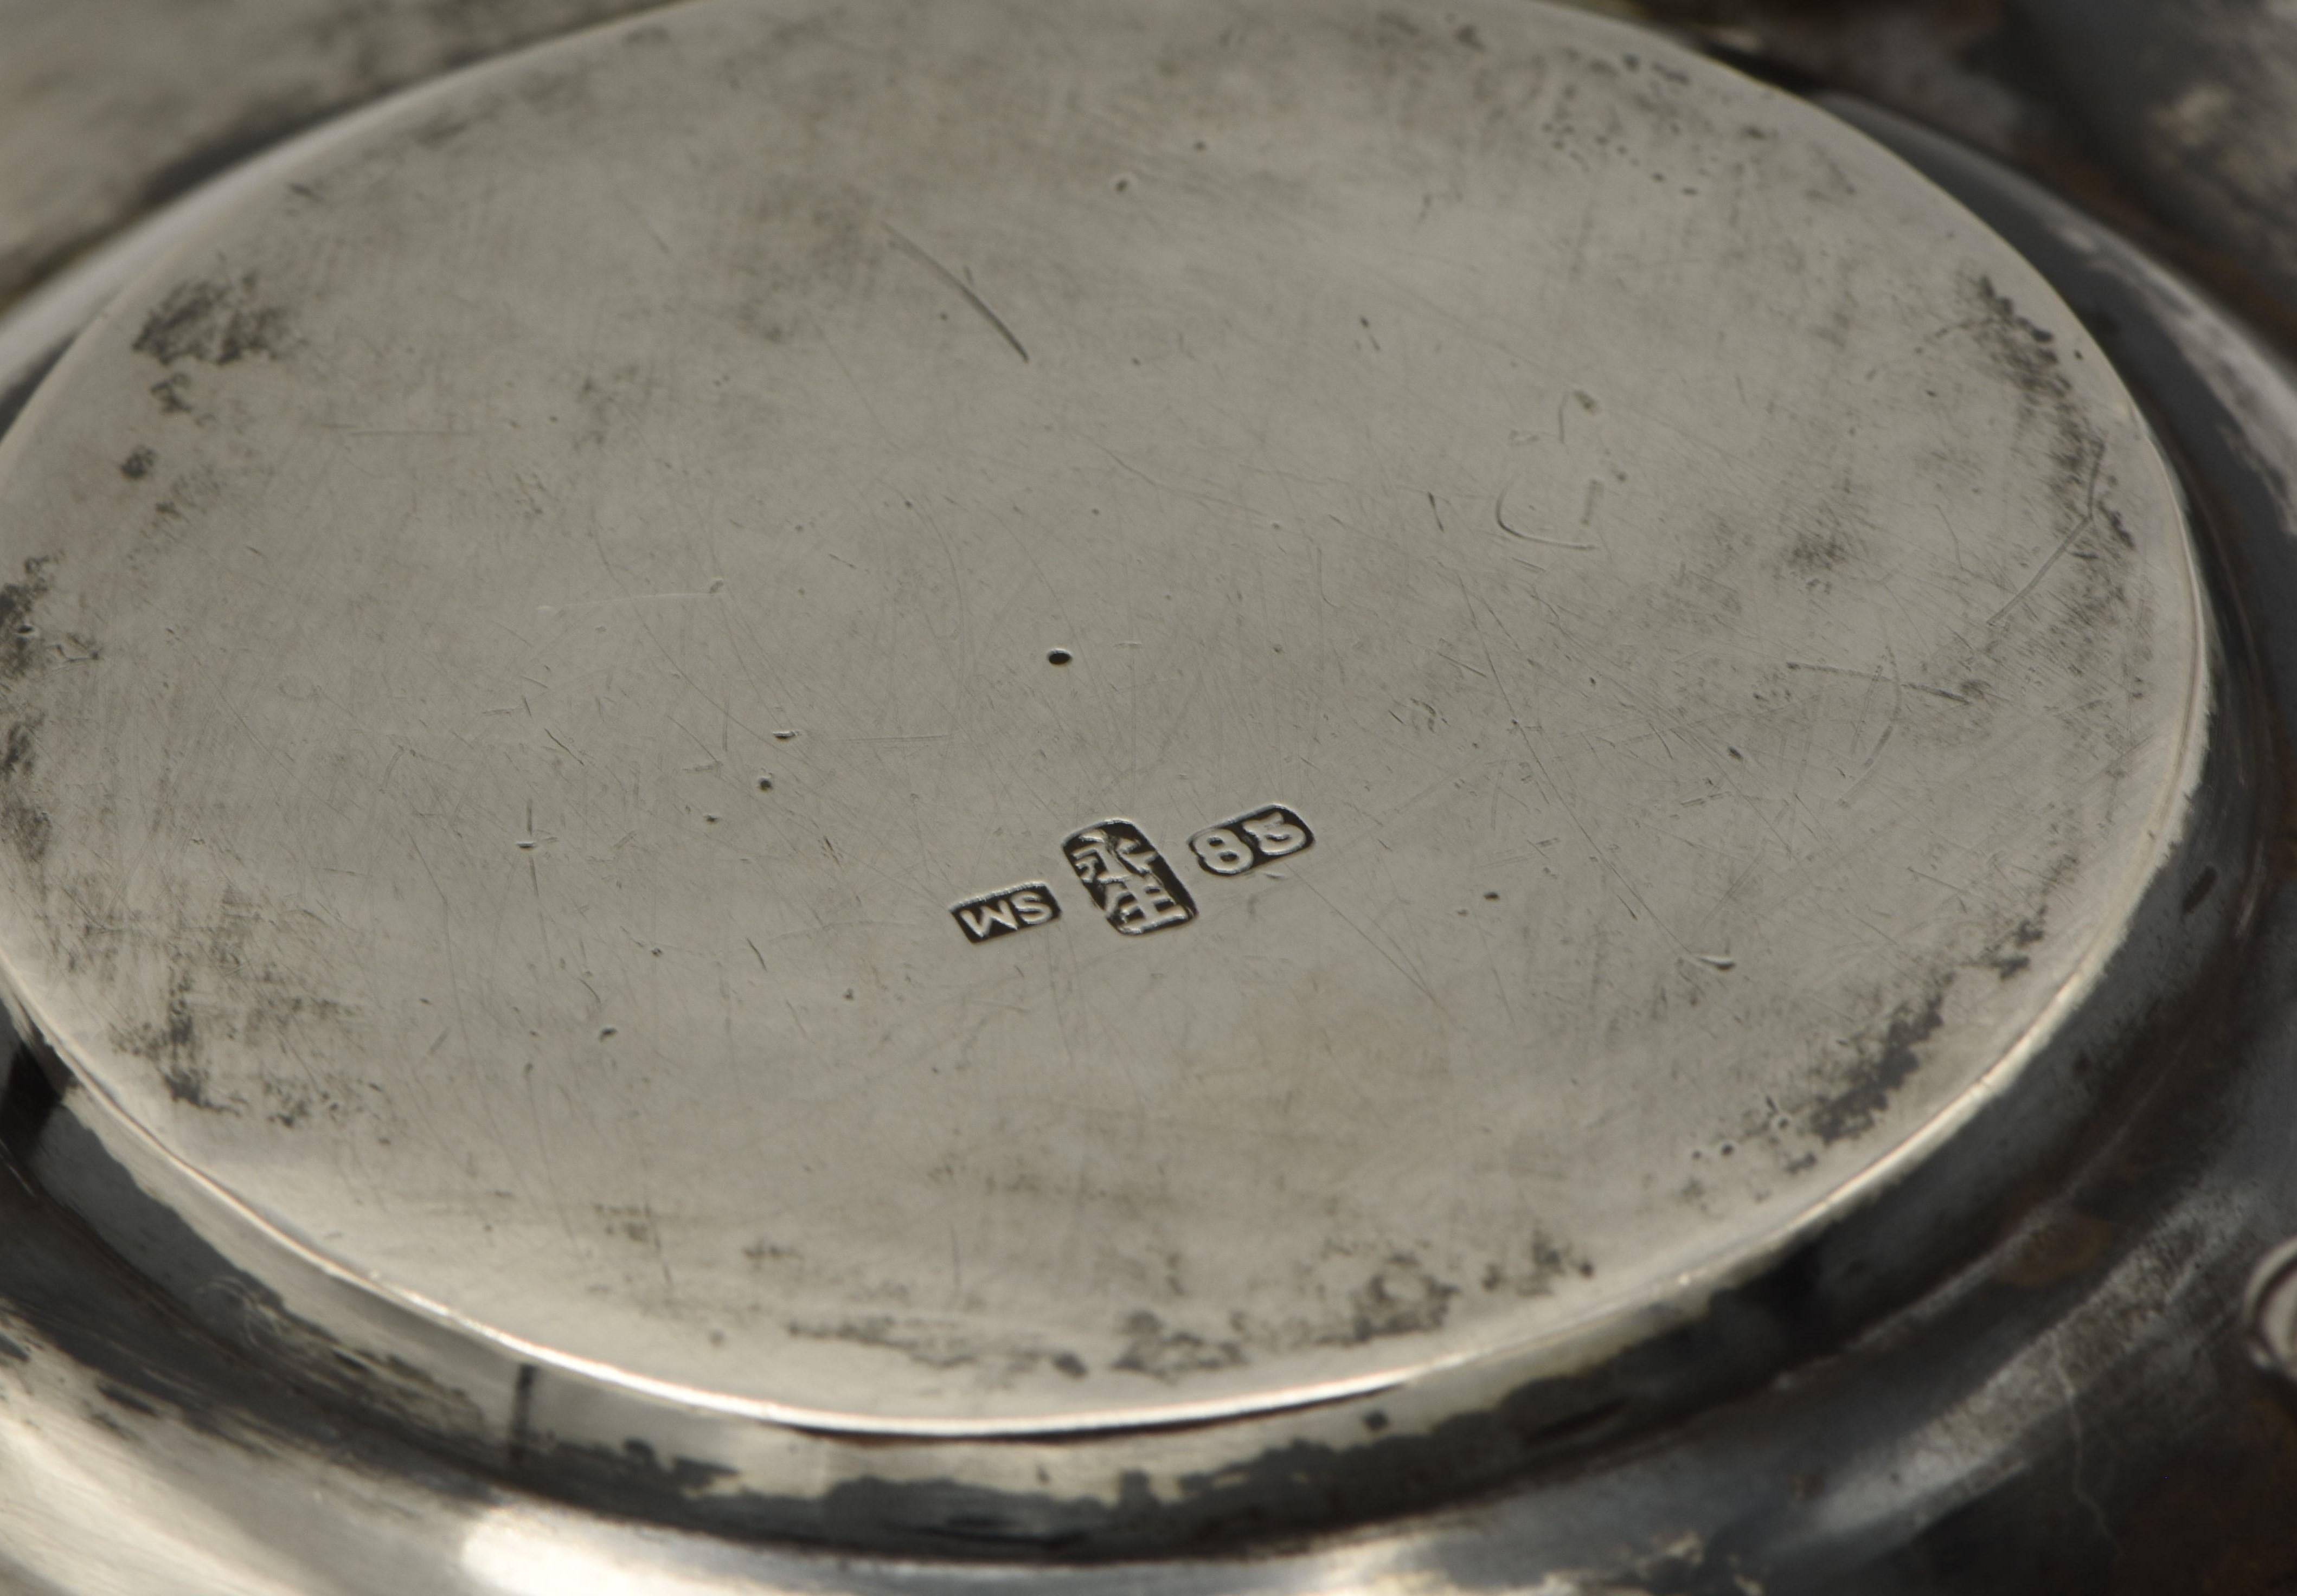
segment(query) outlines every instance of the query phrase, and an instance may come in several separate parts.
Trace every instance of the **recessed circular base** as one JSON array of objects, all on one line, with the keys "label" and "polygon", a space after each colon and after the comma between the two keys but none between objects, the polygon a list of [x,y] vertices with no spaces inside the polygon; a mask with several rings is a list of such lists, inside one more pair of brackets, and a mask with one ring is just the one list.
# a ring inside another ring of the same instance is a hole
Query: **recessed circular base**
[{"label": "recessed circular base", "polygon": [[[612,1444],[628,1408],[746,1420],[914,1437],[1062,1433],[1280,1411],[1561,1346],[1625,1345],[1918,1164],[2071,1022],[2178,843],[2202,759],[2210,643],[2180,510],[2133,405],[2061,302],[2009,249],[1881,150],[1810,109],[1614,26],[1530,6],[725,4],[687,7],[465,76],[237,210],[119,301],[47,383],[0,455],[7,739],[0,776],[0,944],[13,1001],[80,1082],[116,1151],[284,1314],[390,1359],[440,1426],[523,1435],[539,1369],[572,1385],[553,1423]],[[395,1312],[441,1365],[411,1362],[376,1325]]]}]

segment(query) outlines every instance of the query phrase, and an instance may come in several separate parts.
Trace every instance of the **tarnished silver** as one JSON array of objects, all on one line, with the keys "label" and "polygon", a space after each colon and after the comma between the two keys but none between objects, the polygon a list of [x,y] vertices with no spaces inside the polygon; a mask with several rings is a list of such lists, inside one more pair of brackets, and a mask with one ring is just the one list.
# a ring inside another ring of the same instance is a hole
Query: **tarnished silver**
[{"label": "tarnished silver", "polygon": [[0,305],[142,215],[292,133],[379,95],[472,61],[642,7],[643,0],[479,0],[451,5],[416,0],[231,0],[193,7],[127,0],[0,0]]},{"label": "tarnished silver", "polygon": [[[108,307],[13,428],[0,473],[14,670],[1,934],[13,1003],[78,1084],[77,1110],[136,1183],[214,1255],[191,1254],[67,1168],[55,1189],[190,1304],[446,1438],[504,1453],[687,1459],[730,1503],[877,1479],[951,1481],[1095,1520],[1308,1440],[1333,1453],[1417,1434],[1656,1340],[1904,1178],[2013,1095],[2012,1146],[2046,1147],[2089,1099],[2071,1069],[2159,991],[2102,977],[2178,926],[2211,698],[2208,629],[2169,481],[2125,393],[2031,268],[1838,123],[1601,22],[1503,6],[1441,34],[1366,9],[807,7],[711,4],[556,47],[432,93],[248,199]],[[1271,793],[1321,839],[1239,892],[1181,879],[1183,839]],[[1093,901],[1007,943],[955,933],[950,906],[1064,861]],[[1726,1345],[1640,1375],[1661,1394],[1760,1371]],[[1885,1223],[1931,1225],[1991,1189],[1978,1169]]]},{"label": "tarnished silver", "polygon": [[[273,1362],[316,1408],[193,1405],[4,1436],[53,1480],[21,1522],[129,1521],[121,1568],[197,1549],[183,1589],[932,1588],[983,1578],[631,1529],[483,1485],[857,1551],[1109,1554],[1359,1520],[1486,1487],[1754,1386],[1978,1257],[2042,1170],[2080,1161],[2257,904],[2249,700],[2210,620],[2182,496],[2100,345],[2008,243],[1842,122],[1624,29],[1527,6],[1428,18],[1348,7],[768,6],[720,0],[478,70],[280,155],[204,208],[79,339],[0,444],[7,668],[0,956],[62,1097],[21,1142],[39,1184],[210,1330]],[[1047,1586],[1527,1588],[1822,1576],[1969,1502],[1982,1478],[2062,1440],[2069,1363],[2159,1290],[2161,1261],[2038,1212],[1979,1271],[2037,1293],[2103,1269],[1980,1394],[1887,1369],[1965,1309],[1965,1272],[1832,1396],[1802,1376],[1752,1414],[1367,1543],[1039,1576]],[[25,1307],[21,1385],[36,1411],[107,1411],[122,1373]],[[1743,1566],[1715,1541],[1798,1456],[1826,1478]],[[244,1537],[314,1466],[325,1480],[308,1539]],[[2205,305],[2127,265],[2142,299],[2236,348]],[[1846,1436],[1831,1404],[1887,1395],[1907,1417]],[[375,1428],[361,1462],[318,1440],[328,1411]],[[69,1571],[72,1554],[32,1534],[17,1566]],[[253,1434],[276,1459],[216,1471]]]}]

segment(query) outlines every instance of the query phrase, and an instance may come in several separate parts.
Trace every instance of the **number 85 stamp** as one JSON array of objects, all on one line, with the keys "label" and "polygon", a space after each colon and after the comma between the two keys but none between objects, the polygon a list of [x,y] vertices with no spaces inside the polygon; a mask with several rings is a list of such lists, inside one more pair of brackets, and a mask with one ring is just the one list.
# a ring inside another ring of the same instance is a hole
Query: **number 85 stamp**
[{"label": "number 85 stamp", "polygon": [[1204,869],[1218,876],[1243,876],[1267,864],[1306,851],[1314,842],[1313,832],[1300,816],[1283,805],[1262,807],[1190,836],[1189,846]]}]

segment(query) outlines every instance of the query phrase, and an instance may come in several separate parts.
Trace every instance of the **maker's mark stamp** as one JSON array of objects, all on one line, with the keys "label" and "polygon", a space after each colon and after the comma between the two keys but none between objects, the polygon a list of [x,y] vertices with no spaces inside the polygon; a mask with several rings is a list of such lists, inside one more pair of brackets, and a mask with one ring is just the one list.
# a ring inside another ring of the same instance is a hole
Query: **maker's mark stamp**
[{"label": "maker's mark stamp", "polygon": [[1029,883],[980,895],[952,906],[951,911],[971,943],[977,944],[1025,929],[1049,923],[1060,917],[1059,905],[1047,883]]},{"label": "maker's mark stamp", "polygon": [[1135,824],[1121,819],[1109,819],[1071,835],[1062,847],[1079,880],[1086,886],[1110,925],[1124,935],[1140,935],[1188,923],[1196,917],[1196,905],[1175,872]]},{"label": "maker's mark stamp", "polygon": [[[1124,935],[1139,936],[1188,923],[1198,917],[1198,907],[1176,870],[1134,822],[1113,818],[1080,830],[1063,840],[1064,856],[1110,926]],[[1222,877],[1239,877],[1274,861],[1304,852],[1314,844],[1313,832],[1298,813],[1283,805],[1265,804],[1192,835],[1189,846],[1204,870]],[[968,898],[949,909],[970,943],[976,945],[1058,919],[1062,910],[1051,887],[1043,882],[1030,882]]]},{"label": "maker's mark stamp", "polygon": [[1313,844],[1313,834],[1302,818],[1287,807],[1271,804],[1198,833],[1189,841],[1199,864],[1208,872],[1222,876],[1242,876],[1272,861],[1303,852]]}]

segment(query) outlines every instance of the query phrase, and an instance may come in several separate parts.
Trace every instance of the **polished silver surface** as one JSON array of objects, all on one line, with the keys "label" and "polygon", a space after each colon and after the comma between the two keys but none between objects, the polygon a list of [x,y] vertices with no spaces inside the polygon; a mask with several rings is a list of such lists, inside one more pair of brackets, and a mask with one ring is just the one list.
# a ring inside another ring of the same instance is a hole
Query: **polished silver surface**
[{"label": "polished silver surface", "polygon": [[[2175,948],[2210,745],[2212,643],[2176,491],[2126,391],[2038,275],[1893,157],[1812,109],[1609,23],[1511,4],[1419,20],[1363,7],[705,4],[467,74],[268,179],[111,304],[35,396],[0,453],[0,558],[12,573],[0,938],[12,1004],[78,1088],[67,1100],[130,1183],[44,1167],[56,1192],[189,1306],[415,1429],[492,1455],[692,1461],[704,1498],[802,1500],[870,1481],[1138,1516],[1289,1444],[1369,1449],[1650,1345],[1853,1213],[1915,1228],[1980,1201],[2086,1111],[2119,1032],[2201,955]],[[1761,1354],[1690,1345],[1636,1378],[1676,1392],[1760,1370]],[[1908,1181],[2013,1098],[1950,1200]]]},{"label": "polished silver surface", "polygon": [[2038,58],[2088,136],[2137,186],[2154,212],[2211,253],[2213,267],[2234,266],[2287,316],[2297,299],[2297,12],[2283,0],[2012,0],[2009,8],[2037,43]]},{"label": "polished silver surface", "polygon": [[2297,1380],[2297,1243],[2285,1242],[2261,1259],[2252,1276],[2243,1301],[2243,1317],[2248,1331],[2252,1355],[2262,1370],[2284,1381]]}]

